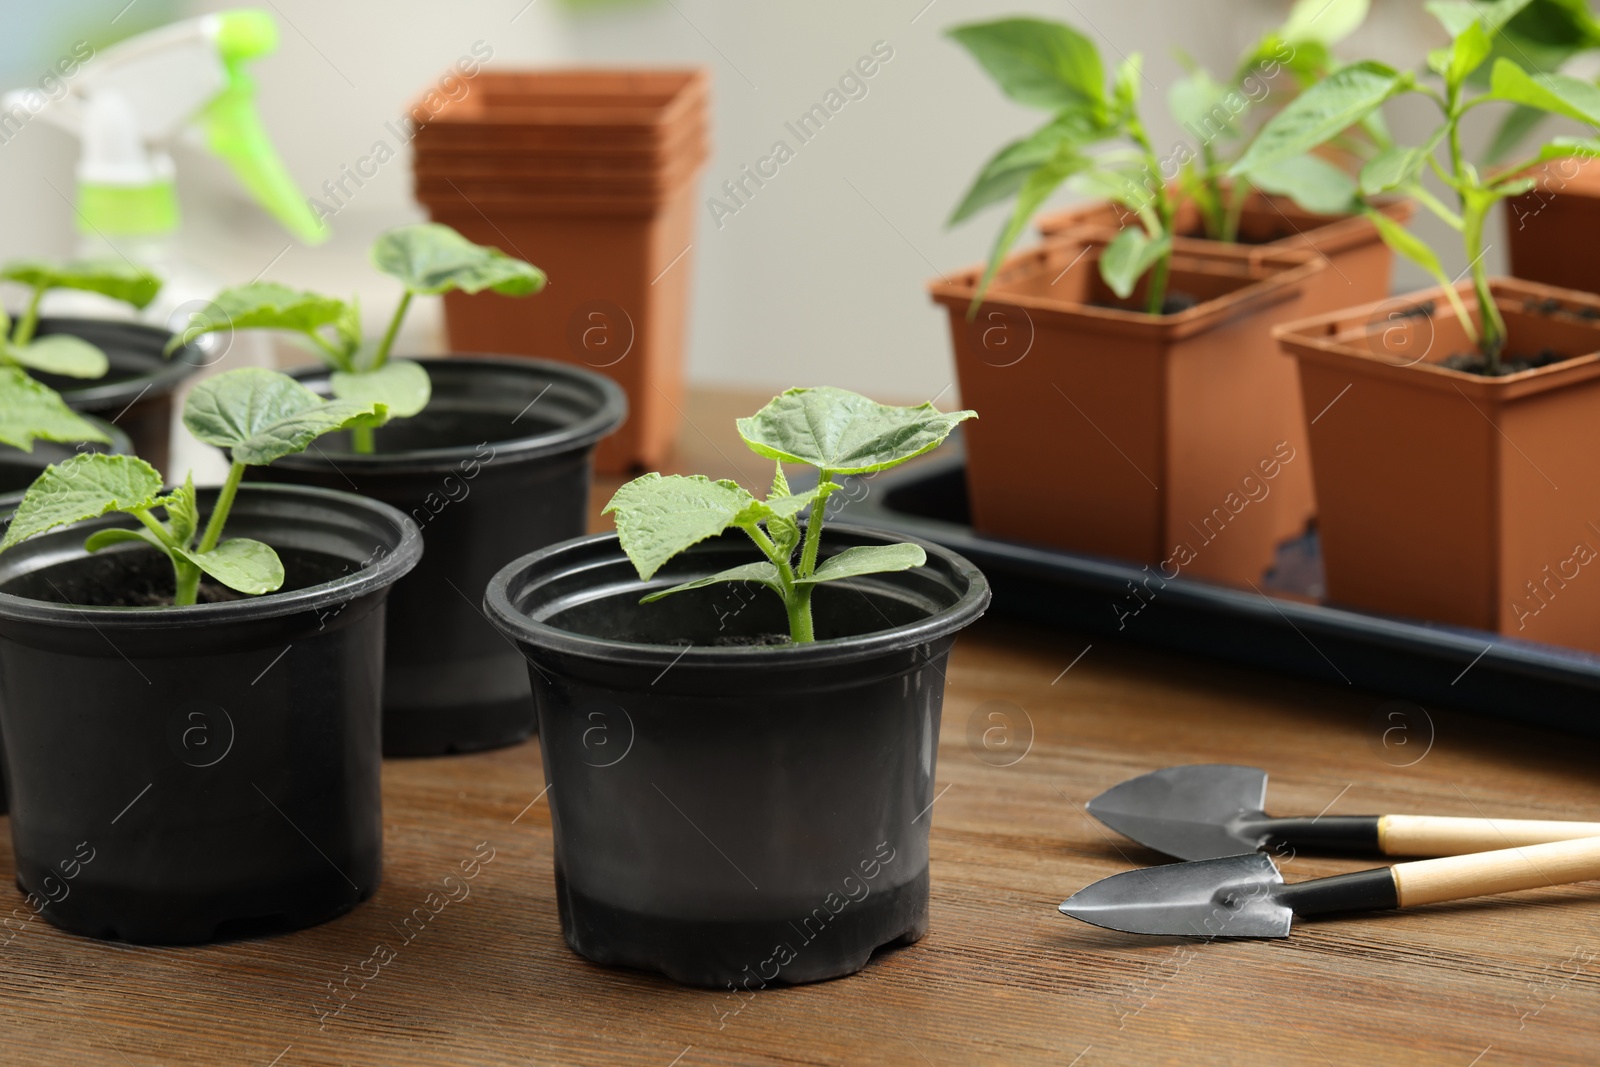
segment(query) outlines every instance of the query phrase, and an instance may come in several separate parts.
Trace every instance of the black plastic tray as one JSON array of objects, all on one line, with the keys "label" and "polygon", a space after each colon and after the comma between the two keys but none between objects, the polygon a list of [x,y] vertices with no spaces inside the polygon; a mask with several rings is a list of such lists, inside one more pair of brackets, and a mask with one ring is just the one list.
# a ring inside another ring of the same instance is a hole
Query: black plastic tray
[{"label": "black plastic tray", "polygon": [[1145,601],[1133,597],[1150,573],[1130,563],[986,537],[970,527],[963,456],[953,449],[935,458],[865,479],[852,479],[841,516],[852,522],[886,528],[947,546],[978,564],[993,585],[993,612],[1113,639],[1147,644],[1343,686],[1361,687],[1428,705],[1449,706],[1600,737],[1600,656],[1487,632],[1365,613],[1316,603],[1321,577],[1314,535],[1284,546],[1260,593],[1180,577],[1167,582]]}]

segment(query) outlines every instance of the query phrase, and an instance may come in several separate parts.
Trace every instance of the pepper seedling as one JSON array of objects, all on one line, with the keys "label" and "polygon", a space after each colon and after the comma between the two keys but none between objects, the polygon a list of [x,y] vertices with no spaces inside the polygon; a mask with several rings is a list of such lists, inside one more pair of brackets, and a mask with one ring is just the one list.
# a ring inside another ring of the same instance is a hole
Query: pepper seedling
[{"label": "pepper seedling", "polygon": [[[171,348],[205,334],[224,330],[261,329],[295,333],[306,339],[332,370],[330,389],[337,399],[384,403],[391,418],[408,418],[424,410],[432,394],[426,369],[415,361],[391,358],[391,350],[413,297],[457,291],[473,294],[487,290],[507,296],[528,296],[543,289],[547,278],[538,268],[489,246],[475,244],[444,224],[422,224],[392,229],[379,237],[371,251],[372,262],[380,270],[400,280],[405,289],[380,340],[364,343],[359,304],[269,282],[257,282],[222,291],[172,343]],[[352,430],[352,446],[357,453],[370,454],[375,447],[370,426]]]},{"label": "pepper seedling", "polygon": [[[1530,73],[1504,54],[1494,58],[1486,92],[1469,93],[1473,75],[1494,55],[1503,28],[1529,5],[1530,0],[1498,0],[1494,2],[1444,2],[1427,5],[1451,35],[1451,45],[1429,52],[1428,67],[1441,81],[1442,91],[1419,81],[1417,74],[1368,61],[1346,65],[1300,95],[1267,123],[1231,172],[1248,177],[1253,172],[1313,149],[1374,114],[1390,99],[1414,92],[1436,103],[1443,120],[1420,146],[1389,146],[1362,168],[1358,184],[1369,217],[1386,243],[1398,254],[1425,268],[1441,287],[1465,333],[1480,349],[1487,375],[1499,375],[1507,328],[1490,290],[1483,235],[1488,214],[1497,201],[1529,191],[1536,184],[1525,172],[1542,162],[1565,157],[1600,154],[1600,139],[1552,138],[1530,157],[1486,176],[1467,160],[1462,148],[1461,123],[1468,113],[1485,104],[1504,103],[1600,126],[1600,88],[1565,74]],[[1475,324],[1435,251],[1414,234],[1374,209],[1372,198],[1394,191],[1411,197],[1460,233],[1479,314]],[[1427,169],[1456,196],[1456,208],[1448,207],[1422,184]],[[1435,153],[1442,144],[1448,155],[1448,166],[1442,165]]]},{"label": "pepper seedling", "polygon": [[[647,474],[620,487],[602,513],[615,515],[619,543],[643,580],[649,581],[663,565],[695,544],[735,527],[745,532],[766,559],[647,594],[640,603],[649,603],[676,593],[725,582],[755,582],[779,595],[785,606],[793,643],[814,641],[811,600],[817,584],[874,573],[907,570],[926,563],[925,550],[913,544],[850,547],[818,564],[827,498],[841,487],[831,478],[886,470],[936,448],[961,421],[977,417],[974,411],[940,412],[929,403],[907,408],[884,405],[847,390],[825,387],[789,389],[752,416],[737,420],[738,433],[753,452],[777,462],[774,478],[765,500],[758,500],[735,481],[693,476]],[[783,471],[783,462],[809,465],[820,472],[816,488],[792,494]],[[812,510],[803,531],[797,516],[808,507]]]},{"label": "pepper seedling", "polygon": [[[199,440],[231,451],[230,471],[202,530],[192,474],[174,492],[162,494],[162,477],[148,463],[134,456],[85,453],[46,468],[25,493],[0,544],[0,551],[59,526],[117,512],[134,516],[141,529],[112,528],[93,533],[84,544],[91,553],[113,544],[140,541],[168,555],[175,574],[174,606],[195,605],[202,573],[239,592],[257,596],[280,589],[284,579],[283,564],[271,546],[248,538],[221,539],[245,469],[305,450],[317,436],[340,429],[381,423],[387,415],[382,403],[324,399],[285,374],[260,368],[241,368],[197,384],[185,405],[183,423]],[[165,512],[165,522],[152,514],[158,508]]]},{"label": "pepper seedling", "polygon": [[138,309],[146,308],[159,292],[163,283],[143,269],[120,260],[85,260],[55,264],[42,261],[13,261],[0,268],[0,281],[15,282],[32,290],[25,309],[14,325],[0,312],[0,334],[5,336],[0,348],[0,364],[73,378],[96,379],[104,376],[110,366],[105,353],[94,345],[68,333],[35,338],[43,296],[52,290],[69,289],[100,294]]}]

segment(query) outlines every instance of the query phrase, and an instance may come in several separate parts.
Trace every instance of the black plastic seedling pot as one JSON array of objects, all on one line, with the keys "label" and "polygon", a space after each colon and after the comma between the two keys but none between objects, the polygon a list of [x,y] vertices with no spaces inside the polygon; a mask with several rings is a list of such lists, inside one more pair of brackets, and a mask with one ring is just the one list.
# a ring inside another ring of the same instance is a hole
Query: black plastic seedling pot
[{"label": "black plastic seedling pot", "polygon": [[42,317],[35,335],[72,334],[100,348],[107,356],[111,368],[101,379],[85,380],[32,372],[32,376],[58,391],[72,409],[113,422],[132,439],[132,451],[167,475],[175,391],[185,378],[204,365],[205,353],[196,345],[183,346],[168,357],[162,351],[173,335],[166,330],[135,322],[81,318]]},{"label": "black plastic seedling pot", "polygon": [[[685,984],[743,991],[833,978],[859,971],[879,947],[916,941],[928,930],[928,840],[946,662],[956,634],[982,614],[991,596],[983,575],[959,555],[925,542],[926,567],[819,586],[814,596],[816,643],[800,646],[753,643],[788,631],[779,598],[752,585],[718,584],[641,606],[641,594],[759,559],[742,532],[697,544],[642,584],[611,533],[577,539],[525,556],[501,570],[487,587],[485,609],[529,659],[554,831],[555,880],[562,930],[571,949],[596,962],[657,971]],[[887,544],[895,539],[862,528],[829,525],[822,540],[824,558],[851,546]]]},{"label": "black plastic seedling pot", "polygon": [[[414,518],[428,541],[427,557],[390,595],[384,713],[384,752],[395,757],[481,750],[522,741],[536,728],[523,658],[485,619],[478,605],[490,577],[511,558],[585,532],[594,445],[620,425],[626,413],[625,395],[612,381],[590,371],[535,359],[472,356],[424,361],[432,380],[432,398],[423,413],[376,430],[373,455],[354,454],[343,434],[327,437],[305,452],[250,471],[252,477],[356,491],[394,506]],[[295,372],[298,381],[326,394],[329,372],[317,369]]]},{"label": "black plastic seedling pot", "polygon": [[[127,516],[109,516],[39,535],[0,554],[0,726],[6,738],[16,879],[29,907],[57,926],[77,933],[144,943],[181,944],[300,928],[340,915],[375,892],[381,873],[380,703],[385,601],[389,587],[416,564],[423,546],[412,521],[391,507],[356,495],[309,488],[247,486],[238,493],[226,534],[256,538],[276,547],[287,573],[283,590],[267,596],[220,600],[180,608],[124,606],[170,600],[173,578],[167,557],[141,545],[119,545],[88,556],[82,541],[97,528],[131,524]],[[201,512],[208,510],[216,490],[201,491]]]}]

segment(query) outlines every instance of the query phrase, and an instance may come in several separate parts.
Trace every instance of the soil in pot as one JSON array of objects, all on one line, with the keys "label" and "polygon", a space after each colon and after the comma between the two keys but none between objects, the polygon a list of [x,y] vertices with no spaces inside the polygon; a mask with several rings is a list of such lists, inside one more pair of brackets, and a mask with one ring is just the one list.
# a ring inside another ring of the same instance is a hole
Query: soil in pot
[{"label": "soil in pot", "polygon": [[[1297,317],[1307,285],[1325,268],[1311,253],[1178,241],[1170,285],[1200,302],[1175,314],[1152,316],[1130,309],[1110,292],[1096,266],[1109,234],[1080,230],[1007,260],[974,320],[966,316],[981,271],[976,268],[930,286],[930,294],[948,310],[963,403],[982,415],[962,428],[975,526],[991,535],[1146,563],[1152,570],[1148,595],[1179,573],[1246,586],[1261,579],[1279,543],[1302,533],[1314,510],[1295,368],[1282,358],[1270,334],[1271,325]],[[1132,307],[1142,307],[1142,290],[1134,291]]]},{"label": "soil in pot", "polygon": [[[878,948],[915,941],[928,930],[928,840],[946,662],[956,633],[982,613],[990,597],[984,577],[957,555],[928,544],[926,567],[819,587],[814,604],[818,641],[804,645],[729,647],[719,639],[785,631],[784,608],[770,593],[737,585],[711,586],[641,606],[642,594],[756,558],[741,532],[703,542],[671,562],[645,587],[610,534],[570,541],[509,564],[491,583],[484,606],[529,658],[555,834],[555,874],[563,934],[574,951],[597,962],[657,971],[685,984],[749,991],[855,973]],[[830,524],[823,539],[823,554],[891,540],[872,531]]]},{"label": "soil in pot", "polygon": [[[286,565],[286,587],[273,595],[177,608],[105,607],[107,581],[153,588],[152,566],[168,562],[143,546],[115,546],[89,557],[81,547],[89,531],[126,522],[122,516],[98,519],[36,537],[0,554],[0,726],[5,732],[17,881],[32,909],[57,926],[86,935],[160,944],[193,943],[300,928],[340,915],[375,892],[381,873],[379,708],[384,602],[388,587],[416,562],[422,548],[413,523],[391,508],[357,496],[308,488],[247,486],[238,493],[227,532],[277,545]],[[201,490],[202,514],[216,494]]]},{"label": "soil in pot", "polygon": [[132,440],[132,451],[166,475],[170,454],[174,393],[185,378],[205,364],[205,356],[197,346],[184,346],[168,357],[162,353],[172,334],[145,324],[116,320],[41,317],[36,335],[70,334],[94,344],[107,354],[111,369],[101,379],[87,380],[34,373],[35,377],[57,391],[72,409],[113,422]]},{"label": "soil in pot", "polygon": [[[479,607],[483,590],[494,573],[511,558],[585,532],[594,447],[625,418],[626,402],[619,388],[598,374],[542,360],[463,356],[425,362],[433,382],[433,397],[424,412],[376,430],[374,455],[354,455],[344,434],[322,438],[308,451],[250,471],[249,477],[360,492],[411,515],[427,540],[428,552],[416,569],[395,587],[389,600],[385,674],[384,751],[394,757],[471,751],[515,743],[531,735],[536,723],[524,659],[487,621]],[[315,391],[327,392],[328,371],[309,368],[294,375]]]},{"label": "soil in pot", "polygon": [[[1415,294],[1410,301],[1438,309],[1431,315],[1390,316],[1392,301],[1285,325],[1278,336],[1300,365],[1304,410],[1317,417],[1311,435],[1328,599],[1373,611],[1491,630],[1507,635],[1600,651],[1600,577],[1588,563],[1600,556],[1600,533],[1593,503],[1600,498],[1600,471],[1593,462],[1600,434],[1600,297],[1512,279],[1497,279],[1491,286],[1508,328],[1507,351],[1554,354],[1556,361],[1492,378],[1449,368],[1449,356],[1475,349],[1437,290]],[[1474,307],[1469,288],[1461,296]]]}]

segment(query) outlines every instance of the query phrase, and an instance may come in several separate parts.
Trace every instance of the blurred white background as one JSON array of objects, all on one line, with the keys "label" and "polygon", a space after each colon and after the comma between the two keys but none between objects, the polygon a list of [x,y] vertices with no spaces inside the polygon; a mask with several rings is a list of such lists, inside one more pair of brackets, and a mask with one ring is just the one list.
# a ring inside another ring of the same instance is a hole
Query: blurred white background
[{"label": "blurred white background", "polygon": [[[878,40],[894,49],[863,98],[850,103],[734,216],[717,225],[703,208],[693,254],[696,277],[688,350],[694,384],[769,388],[830,383],[893,399],[954,398],[946,324],[924,294],[926,280],[983,258],[1001,221],[998,208],[952,231],[942,223],[978,168],[999,145],[1036,126],[1043,117],[1007,101],[943,30],[962,22],[1027,12],[1068,21],[1095,38],[1110,65],[1135,50],[1146,56],[1145,108],[1158,148],[1176,144],[1180,130],[1166,115],[1165,91],[1180,70],[1172,52],[1179,46],[1220,75],[1264,28],[1282,20],[1291,0],[1071,0],[1055,4],[980,0],[818,0],[780,4],[709,0],[632,0],[574,5],[563,0],[386,0],[272,0],[263,7],[280,23],[280,51],[255,65],[262,115],[289,168],[308,195],[371,149],[421,92],[479,40],[494,50],[488,69],[569,63],[709,66],[714,75],[714,153],[701,178],[701,202],[787,134],[783,125],[808,109]],[[336,238],[317,250],[297,247],[240,191],[227,171],[197,149],[178,155],[186,255],[225,278],[244,282],[266,267],[269,280],[360,295],[364,304],[386,306],[395,294],[366,265],[366,246],[379,230],[423,216],[412,200],[409,154],[387,163],[332,221]],[[37,119],[0,147],[0,192],[5,208],[0,257],[68,254],[75,238],[71,198],[77,145],[68,134]],[[0,89],[32,84],[78,38],[99,46],[172,19],[235,5],[157,0],[87,0],[49,5],[12,0],[0,57]],[[1340,54],[1410,66],[1446,38],[1418,0],[1375,0],[1373,15]],[[438,311],[430,300],[410,320],[406,345],[413,352],[439,351],[442,341]],[[1397,136],[1415,141],[1432,118],[1425,106],[1390,112]],[[1421,229],[1441,249],[1452,272],[1465,265],[1444,229]],[[1397,285],[1422,284],[1422,274],[1402,264]]]}]

